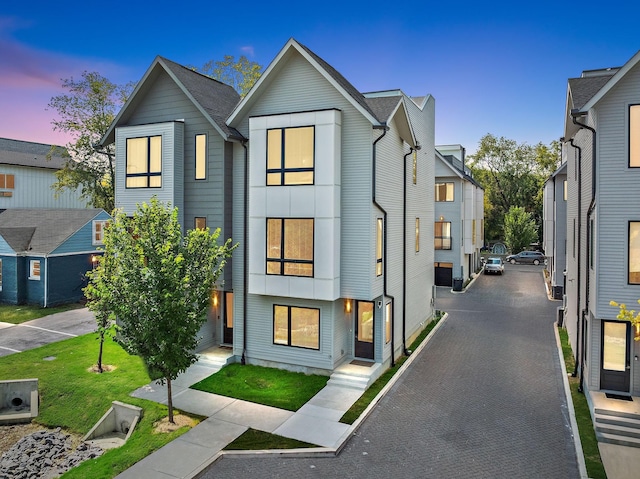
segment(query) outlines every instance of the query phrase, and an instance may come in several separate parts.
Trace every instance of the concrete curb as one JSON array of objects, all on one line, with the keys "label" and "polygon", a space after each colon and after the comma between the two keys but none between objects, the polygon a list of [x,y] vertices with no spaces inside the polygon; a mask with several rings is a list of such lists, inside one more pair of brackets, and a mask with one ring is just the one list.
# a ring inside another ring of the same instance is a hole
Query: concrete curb
[{"label": "concrete curb", "polygon": [[196,479],[202,475],[210,466],[219,460],[226,457],[231,458],[256,458],[268,455],[308,458],[310,457],[333,456],[337,455],[343,448],[380,401],[395,384],[421,351],[425,348],[428,343],[448,317],[448,313],[445,313],[434,327],[418,347],[408,358],[358,418],[342,436],[338,441],[339,445],[335,448],[314,448],[274,450],[234,451],[221,451],[214,456],[208,461],[204,463],[195,471],[186,478],[189,479]]},{"label": "concrete curb", "polygon": [[572,430],[572,434],[577,458],[578,466],[581,479],[588,479],[587,471],[577,423],[575,415],[575,411],[569,383],[567,378],[566,367],[560,338],[556,321],[554,322],[553,327],[556,340],[557,350],[560,363],[563,383],[569,418]]}]

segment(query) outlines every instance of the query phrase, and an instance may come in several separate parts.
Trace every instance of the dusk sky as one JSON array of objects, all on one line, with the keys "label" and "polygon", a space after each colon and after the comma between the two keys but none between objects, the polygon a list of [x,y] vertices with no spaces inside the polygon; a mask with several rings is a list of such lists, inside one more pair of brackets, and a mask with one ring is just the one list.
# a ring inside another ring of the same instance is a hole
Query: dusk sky
[{"label": "dusk sky", "polygon": [[182,64],[200,66],[210,60],[220,60],[225,55],[244,55],[266,67],[291,36],[311,49],[344,75],[360,92],[399,89],[412,96],[433,95],[436,101],[436,144],[462,144],[470,154],[476,150],[481,137],[487,133],[531,144],[548,143],[562,135],[567,79],[579,76],[582,70],[621,66],[640,49],[640,2],[550,1],[525,2],[507,1],[377,1],[268,2],[166,1],[54,2],[37,0],[33,2],[4,2],[0,10],[0,137],[64,145],[69,138],[52,130],[51,122],[56,113],[46,108],[52,96],[65,92],[60,87],[62,78],[80,78],[82,71],[96,71],[118,84],[139,80],[157,54]]}]

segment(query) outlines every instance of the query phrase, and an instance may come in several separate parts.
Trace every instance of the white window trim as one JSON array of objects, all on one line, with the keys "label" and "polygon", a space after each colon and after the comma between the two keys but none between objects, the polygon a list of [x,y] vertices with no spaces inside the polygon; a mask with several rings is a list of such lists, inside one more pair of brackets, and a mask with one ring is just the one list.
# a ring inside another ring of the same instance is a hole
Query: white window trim
[{"label": "white window trim", "polygon": [[[103,245],[104,243],[104,229],[106,225],[108,222],[108,220],[93,220],[92,223],[92,245],[96,246],[97,245]],[[99,222],[101,225],[101,240],[96,240],[96,226]]]},{"label": "white window trim", "polygon": [[[31,280],[35,280],[40,281],[41,277],[41,266],[42,268],[41,260],[29,260],[29,275],[28,279]],[[34,275],[34,269],[35,263],[38,263],[39,267],[39,272],[38,276]]]}]

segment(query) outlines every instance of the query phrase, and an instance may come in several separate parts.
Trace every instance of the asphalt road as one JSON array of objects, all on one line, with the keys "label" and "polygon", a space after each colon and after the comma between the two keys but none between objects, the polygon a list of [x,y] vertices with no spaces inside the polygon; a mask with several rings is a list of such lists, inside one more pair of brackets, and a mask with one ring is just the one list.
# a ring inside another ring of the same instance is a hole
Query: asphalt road
[{"label": "asphalt road", "polygon": [[33,320],[17,325],[2,322],[0,317],[0,357],[34,348],[47,344],[96,331],[96,324],[94,315],[86,308],[82,308],[54,314]]},{"label": "asphalt road", "polygon": [[200,477],[207,479],[250,477],[255,478],[459,478],[536,478],[571,479],[579,476],[553,328],[558,303],[546,300],[541,266],[506,265],[504,276],[482,276],[464,293],[454,294],[447,288],[438,288],[437,308],[449,312],[449,317],[405,373],[378,405],[337,457],[299,458],[273,456],[219,460]]}]

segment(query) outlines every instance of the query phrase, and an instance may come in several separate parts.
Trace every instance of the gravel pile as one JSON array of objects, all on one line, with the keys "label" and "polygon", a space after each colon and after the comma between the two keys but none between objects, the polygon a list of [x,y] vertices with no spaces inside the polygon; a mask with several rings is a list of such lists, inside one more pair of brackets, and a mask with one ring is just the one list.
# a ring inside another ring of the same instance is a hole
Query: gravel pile
[{"label": "gravel pile", "polygon": [[82,442],[74,450],[71,437],[58,428],[54,430],[45,430],[36,432],[23,437],[10,449],[0,457],[0,479],[48,479],[57,477],[86,460],[98,457],[103,453],[103,449]]}]

